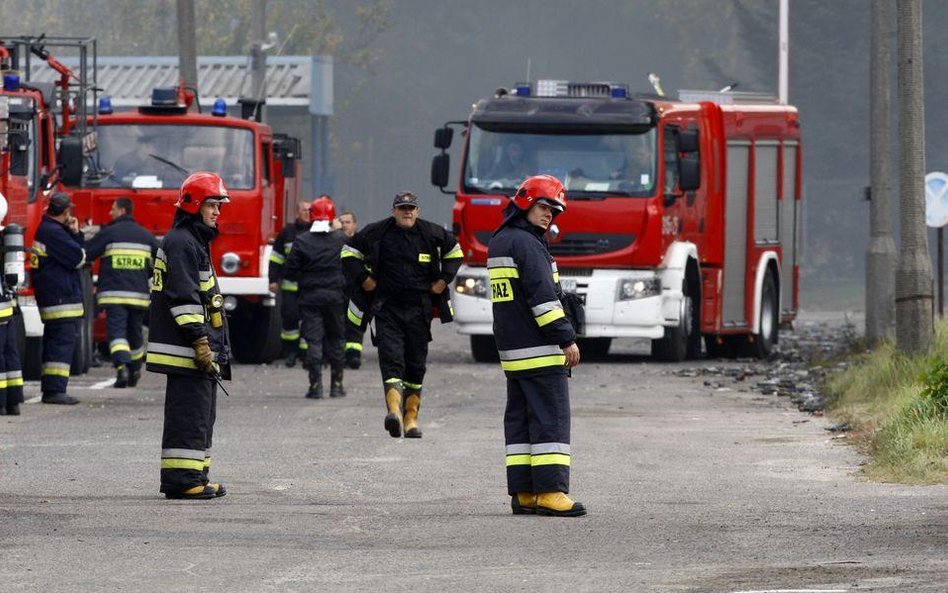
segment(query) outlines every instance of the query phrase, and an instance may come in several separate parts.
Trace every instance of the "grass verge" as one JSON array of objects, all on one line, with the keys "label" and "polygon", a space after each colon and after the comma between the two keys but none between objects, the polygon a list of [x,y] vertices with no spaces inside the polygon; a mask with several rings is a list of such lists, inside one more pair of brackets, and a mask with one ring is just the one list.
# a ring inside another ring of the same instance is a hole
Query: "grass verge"
[{"label": "grass verge", "polygon": [[828,375],[826,383],[827,414],[836,421],[849,423],[851,438],[859,448],[871,457],[864,469],[866,477],[875,481],[921,484],[948,484],[948,361],[948,321],[936,325],[936,335],[931,353],[926,356],[907,356],[899,352],[891,342],[883,343],[872,352],[856,355],[847,369]]}]

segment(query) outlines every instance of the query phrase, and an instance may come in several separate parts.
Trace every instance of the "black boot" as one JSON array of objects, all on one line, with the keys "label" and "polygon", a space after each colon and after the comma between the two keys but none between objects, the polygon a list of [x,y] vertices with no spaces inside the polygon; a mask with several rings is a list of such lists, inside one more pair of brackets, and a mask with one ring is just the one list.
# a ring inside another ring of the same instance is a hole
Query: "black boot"
[{"label": "black boot", "polygon": [[346,397],[346,392],[343,386],[343,369],[341,368],[331,370],[330,398]]},{"label": "black boot", "polygon": [[354,350],[347,350],[345,354],[345,358],[346,364],[350,369],[359,369],[361,365],[361,352],[353,349]]},{"label": "black boot", "polygon": [[130,369],[129,374],[128,383],[128,387],[136,387],[139,381],[141,376],[141,372],[140,368]]},{"label": "black boot", "polygon": [[117,367],[116,372],[117,372],[114,387],[119,388],[126,388],[129,383],[129,373],[125,365],[121,365]]},{"label": "black boot", "polygon": [[43,392],[41,399],[42,403],[65,405],[73,405],[78,404],[80,400],[65,393],[57,392]]},{"label": "black boot", "polygon": [[305,397],[313,399],[321,399],[323,396],[323,389],[321,381],[321,365],[317,364],[313,364],[309,370],[309,377],[310,385]]},{"label": "black boot", "polygon": [[285,358],[284,363],[287,368],[295,367],[297,363],[299,356],[299,350],[295,346],[291,346]]}]

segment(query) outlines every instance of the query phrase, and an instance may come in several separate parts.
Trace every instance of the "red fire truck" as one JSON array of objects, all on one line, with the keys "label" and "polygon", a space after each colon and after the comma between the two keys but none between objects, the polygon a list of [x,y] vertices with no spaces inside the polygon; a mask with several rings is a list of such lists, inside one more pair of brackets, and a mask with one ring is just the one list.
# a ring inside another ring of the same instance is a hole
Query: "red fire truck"
[{"label": "red fire truck", "polygon": [[[585,302],[586,324],[581,346],[588,353],[605,354],[613,338],[649,338],[654,357],[675,362],[701,355],[703,339],[709,355],[767,356],[776,342],[778,326],[794,320],[798,305],[798,238],[800,222],[801,148],[798,110],[757,94],[726,92],[683,92],[678,101],[656,96],[630,96],[625,84],[540,81],[535,85],[523,83],[476,103],[467,121],[451,121],[435,133],[435,147],[442,150],[432,161],[431,182],[456,198],[452,225],[466,256],[454,286],[455,318],[459,332],[470,335],[475,360],[495,359],[486,247],[516,186],[528,175],[546,173],[558,177],[567,186],[568,208],[548,234],[550,249],[557,261],[562,289],[577,293]],[[449,148],[455,127],[463,128],[464,144],[457,192],[447,190],[450,166]]]},{"label": "red fire truck", "polygon": [[[80,174],[83,148],[89,138],[86,128],[86,106],[94,101],[95,85],[62,64],[51,55],[47,47],[66,48],[78,54],[81,73],[85,74],[87,62],[95,56],[95,40],[90,38],[45,37],[11,37],[0,39],[0,73],[3,77],[3,88],[0,92],[0,189],[7,200],[9,209],[6,225],[15,224],[23,229],[25,246],[30,246],[43,214],[43,199],[49,192],[61,190],[63,179]],[[15,320],[23,325],[21,333],[24,378],[35,379],[40,375],[42,325],[27,275],[20,279],[19,303],[22,316]],[[87,315],[71,372],[77,374],[87,371],[91,360],[92,281],[88,273],[83,278]],[[30,81],[30,59],[46,64],[58,74],[56,83]],[[72,161],[71,168],[62,166],[63,159]]]},{"label": "red fire truck", "polygon": [[273,361],[280,354],[280,318],[275,296],[269,292],[267,272],[271,241],[282,228],[286,211],[294,212],[299,190],[300,141],[272,131],[271,127],[252,118],[231,117],[222,99],[215,102],[212,112],[201,112],[192,92],[180,87],[153,89],[151,103],[129,112],[113,112],[108,97],[100,98],[96,124],[95,149],[86,155],[85,172],[77,184],[67,186],[76,205],[76,217],[94,224],[108,223],[110,206],[119,195],[132,198],[138,222],[160,237],[171,227],[180,185],[191,172],[206,170],[220,172],[231,198],[220,221],[220,235],[212,244],[212,259],[215,264],[230,320],[233,354],[240,362],[261,363]]}]

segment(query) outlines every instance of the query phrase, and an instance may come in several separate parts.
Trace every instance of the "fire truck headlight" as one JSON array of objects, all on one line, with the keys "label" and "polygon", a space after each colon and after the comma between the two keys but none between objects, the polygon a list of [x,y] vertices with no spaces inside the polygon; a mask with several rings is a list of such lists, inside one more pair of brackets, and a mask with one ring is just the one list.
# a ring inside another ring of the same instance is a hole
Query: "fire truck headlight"
[{"label": "fire truck headlight", "polygon": [[455,285],[455,291],[460,294],[476,297],[486,298],[488,293],[487,288],[487,277],[479,276],[457,275]]},{"label": "fire truck headlight", "polygon": [[221,269],[225,274],[232,275],[236,273],[240,268],[241,260],[238,254],[231,252],[227,252],[221,258],[220,265]]},{"label": "fire truck headlight", "polygon": [[233,311],[237,308],[238,304],[237,298],[231,295],[224,297],[223,305],[223,309],[228,312]]},{"label": "fire truck headlight", "polygon": [[660,294],[660,283],[658,279],[654,278],[648,279],[622,279],[619,284],[619,289],[618,300],[632,300],[644,298]]}]

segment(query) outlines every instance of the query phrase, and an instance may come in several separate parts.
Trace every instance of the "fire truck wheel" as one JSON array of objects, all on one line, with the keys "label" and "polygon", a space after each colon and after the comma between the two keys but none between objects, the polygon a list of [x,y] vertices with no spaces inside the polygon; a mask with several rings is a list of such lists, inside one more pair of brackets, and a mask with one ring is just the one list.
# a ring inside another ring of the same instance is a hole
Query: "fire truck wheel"
[{"label": "fire truck wheel", "polygon": [[279,299],[274,306],[267,307],[261,304],[241,300],[237,308],[229,317],[230,340],[234,357],[238,362],[246,364],[266,364],[271,362],[279,356],[281,347],[280,336],[280,316]]},{"label": "fire truck wheel", "polygon": [[750,335],[743,344],[742,355],[763,359],[768,357],[777,341],[778,321],[778,296],[776,282],[772,272],[768,272],[764,278],[761,295],[759,328],[759,334]]},{"label": "fire truck wheel", "polygon": [[679,323],[677,327],[666,327],[664,337],[651,341],[651,354],[655,359],[671,362],[679,362],[689,358],[696,358],[701,354],[700,316],[700,290],[697,280],[697,274],[689,270],[683,286],[683,299]]},{"label": "fire truck wheel", "polygon": [[42,358],[42,341],[41,337],[27,337],[23,318],[20,314],[13,317],[17,333],[17,347],[22,356],[21,364],[22,368],[23,378],[27,380],[38,380],[41,378]]},{"label": "fire truck wheel", "polygon": [[476,362],[495,362],[499,361],[499,357],[494,340],[493,335],[471,335],[470,338],[472,355]]},{"label": "fire truck wheel", "polygon": [[93,283],[90,271],[86,268],[81,275],[81,280],[84,314],[80,321],[80,330],[70,370],[71,375],[86,374],[91,366],[93,350],[93,339],[92,324],[94,319],[95,309],[93,293]]}]

